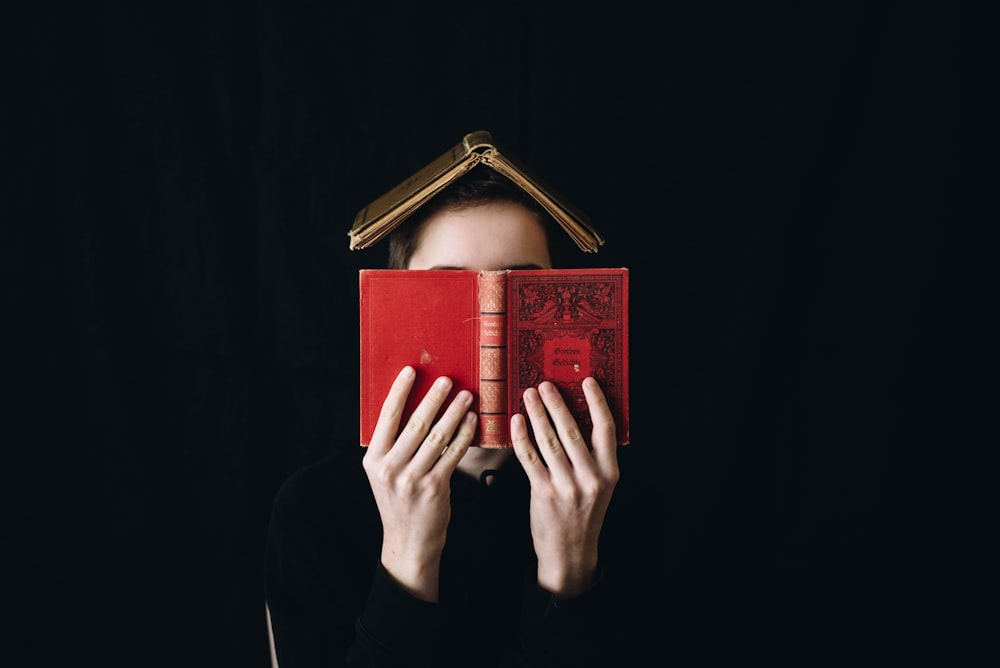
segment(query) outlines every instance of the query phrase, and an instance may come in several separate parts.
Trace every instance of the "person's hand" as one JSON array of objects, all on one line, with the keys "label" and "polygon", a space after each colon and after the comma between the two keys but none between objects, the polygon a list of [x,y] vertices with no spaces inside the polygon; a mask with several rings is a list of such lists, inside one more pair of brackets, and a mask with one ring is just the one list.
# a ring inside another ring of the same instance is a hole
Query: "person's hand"
[{"label": "person's hand", "polygon": [[578,595],[592,585],[597,571],[599,538],[606,513],[619,478],[616,431],[612,413],[596,380],[588,377],[582,383],[593,424],[590,450],[571,412],[555,386],[547,381],[524,392],[524,406],[538,446],[532,442],[524,415],[518,414],[511,417],[511,436],[516,455],[527,475],[531,486],[530,507],[530,528],[538,565],[538,585],[559,598],[568,598]]},{"label": "person's hand", "polygon": [[440,561],[450,517],[450,477],[472,441],[476,426],[476,415],[469,411],[473,395],[467,390],[460,391],[438,420],[433,420],[447,398],[453,382],[447,377],[438,378],[400,431],[399,422],[415,378],[414,369],[406,366],[394,381],[383,404],[373,435],[363,459],[363,465],[373,491],[383,525],[382,566],[401,586],[416,597],[429,601],[438,601]]}]

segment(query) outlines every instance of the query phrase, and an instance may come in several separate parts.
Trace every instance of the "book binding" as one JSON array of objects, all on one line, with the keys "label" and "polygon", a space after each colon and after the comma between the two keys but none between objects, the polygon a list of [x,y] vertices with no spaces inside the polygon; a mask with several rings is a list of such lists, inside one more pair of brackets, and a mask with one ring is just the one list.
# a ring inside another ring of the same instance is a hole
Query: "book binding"
[{"label": "book binding", "polygon": [[507,271],[484,271],[479,274],[480,338],[480,389],[479,393],[480,409],[480,446],[485,447],[504,447],[508,442],[509,415],[507,409],[507,302],[506,297]]}]

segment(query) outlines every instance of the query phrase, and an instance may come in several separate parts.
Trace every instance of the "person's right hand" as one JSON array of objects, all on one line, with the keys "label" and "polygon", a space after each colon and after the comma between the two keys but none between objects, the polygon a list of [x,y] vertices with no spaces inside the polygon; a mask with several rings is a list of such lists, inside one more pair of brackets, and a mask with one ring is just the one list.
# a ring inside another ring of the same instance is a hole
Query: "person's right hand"
[{"label": "person's right hand", "polygon": [[438,420],[434,419],[451,390],[452,381],[445,377],[438,378],[401,430],[399,423],[415,378],[412,367],[404,367],[393,383],[385,399],[371,440],[363,459],[363,465],[375,497],[383,527],[381,562],[384,569],[397,583],[417,598],[428,601],[438,601],[440,562],[450,516],[450,478],[473,440],[477,417],[469,409],[474,398],[468,390],[460,391]]}]

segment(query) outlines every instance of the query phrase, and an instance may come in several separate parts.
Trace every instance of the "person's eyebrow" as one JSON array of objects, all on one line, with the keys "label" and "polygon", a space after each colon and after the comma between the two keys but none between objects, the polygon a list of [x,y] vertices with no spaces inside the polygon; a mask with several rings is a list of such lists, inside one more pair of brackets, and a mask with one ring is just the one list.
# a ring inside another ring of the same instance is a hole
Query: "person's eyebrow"
[{"label": "person's eyebrow", "polygon": [[[530,269],[534,270],[543,269],[543,267],[534,263],[527,263],[529,264],[515,265],[511,265],[504,268],[507,270],[519,270]],[[435,265],[429,268],[432,270],[465,270],[468,268],[463,266],[443,265]]]}]

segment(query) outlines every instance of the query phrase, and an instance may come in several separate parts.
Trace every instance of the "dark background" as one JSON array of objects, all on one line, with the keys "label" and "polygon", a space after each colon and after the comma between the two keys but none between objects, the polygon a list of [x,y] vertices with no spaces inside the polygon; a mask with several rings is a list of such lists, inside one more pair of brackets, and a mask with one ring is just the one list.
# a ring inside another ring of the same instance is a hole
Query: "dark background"
[{"label": "dark background", "polygon": [[634,563],[649,585],[636,593],[634,656],[650,650],[670,662],[813,665],[849,655],[855,664],[954,651],[935,531],[947,524],[923,473],[936,465],[919,445],[946,439],[951,360],[941,354],[953,306],[944,270],[963,200],[965,30],[959,5],[920,3],[683,2],[539,6],[535,3],[239,3],[94,3],[9,10],[5,27],[3,249],[3,447],[10,514],[5,533],[7,608],[14,618],[5,653],[25,656],[18,665],[267,666],[261,567],[269,505],[277,487],[293,470],[357,440],[357,269],[384,263],[384,249],[349,252],[347,231],[357,210],[475,130],[482,128],[590,215],[609,243],[580,264],[630,267],[632,279],[632,444],[622,451],[621,505],[649,541]]}]

